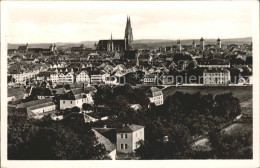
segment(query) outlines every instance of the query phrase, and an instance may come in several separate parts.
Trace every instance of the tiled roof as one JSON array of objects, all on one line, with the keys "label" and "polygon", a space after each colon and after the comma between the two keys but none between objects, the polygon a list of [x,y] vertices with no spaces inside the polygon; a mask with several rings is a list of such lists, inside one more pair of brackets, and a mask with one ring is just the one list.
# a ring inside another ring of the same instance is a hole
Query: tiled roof
[{"label": "tiled roof", "polygon": [[51,102],[52,102],[52,98],[46,98],[48,99],[43,99],[31,101],[30,102],[22,103],[17,105],[17,108],[25,108],[37,105],[46,103]]},{"label": "tiled roof", "polygon": [[116,149],[116,145],[114,144],[108,139],[94,129],[92,129],[95,134],[95,136],[96,136],[99,143],[104,145],[107,151],[110,152],[114,151]]},{"label": "tiled roof", "polygon": [[121,129],[117,130],[117,133],[129,133],[134,132],[140,129],[144,128],[144,126],[141,126],[133,124],[132,125],[126,126]]},{"label": "tiled roof", "polygon": [[83,90],[79,88],[80,89],[72,89],[68,92],[64,94],[61,98],[61,100],[76,100],[82,98],[83,98],[83,94],[84,94]]},{"label": "tiled roof", "polygon": [[[154,96],[158,96],[162,95],[162,93],[160,89],[156,87],[152,87],[146,91],[146,96],[151,97],[153,97],[153,94],[157,94]],[[156,93],[157,91],[158,93],[159,94]]]},{"label": "tiled roof", "polygon": [[49,88],[33,88],[32,91],[31,95],[32,93],[32,95],[41,96],[53,96],[53,94]]},{"label": "tiled roof", "polygon": [[34,106],[28,107],[29,110],[33,110],[45,107],[54,105],[54,103],[52,102],[46,102],[48,103],[39,104]]}]

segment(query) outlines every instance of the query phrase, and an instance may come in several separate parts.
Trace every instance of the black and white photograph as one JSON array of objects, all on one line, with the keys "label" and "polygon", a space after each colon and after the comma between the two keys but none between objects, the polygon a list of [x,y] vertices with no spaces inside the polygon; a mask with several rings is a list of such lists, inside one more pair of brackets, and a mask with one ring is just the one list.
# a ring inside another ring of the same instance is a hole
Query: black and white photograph
[{"label": "black and white photograph", "polygon": [[1,149],[2,167],[58,167],[102,167],[110,167],[112,159],[114,167],[136,167],[148,167],[161,166],[167,161],[166,167],[178,166],[191,167],[201,165],[200,167],[259,167],[259,161],[259,1],[246,1],[91,1],[7,1],[1,2]]}]

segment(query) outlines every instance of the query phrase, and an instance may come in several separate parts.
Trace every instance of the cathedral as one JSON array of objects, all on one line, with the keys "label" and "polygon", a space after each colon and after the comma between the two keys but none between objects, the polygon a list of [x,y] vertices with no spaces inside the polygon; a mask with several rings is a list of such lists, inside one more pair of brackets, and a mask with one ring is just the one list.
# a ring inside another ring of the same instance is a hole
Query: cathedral
[{"label": "cathedral", "polygon": [[99,40],[98,44],[95,46],[98,51],[119,51],[132,50],[133,48],[133,35],[131,25],[130,17],[127,17],[127,19],[125,31],[125,35],[124,39],[113,39],[111,33],[111,38],[107,40]]}]

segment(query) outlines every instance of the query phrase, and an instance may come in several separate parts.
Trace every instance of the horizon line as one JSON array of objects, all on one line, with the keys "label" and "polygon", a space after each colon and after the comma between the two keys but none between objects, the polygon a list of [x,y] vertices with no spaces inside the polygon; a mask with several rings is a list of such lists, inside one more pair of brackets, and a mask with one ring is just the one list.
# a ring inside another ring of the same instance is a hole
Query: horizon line
[{"label": "horizon line", "polygon": [[[28,44],[26,43],[31,44],[48,44],[65,43],[76,43],[93,42],[97,42],[100,40],[87,40],[85,41],[69,42],[63,41],[65,42],[15,42],[13,43],[7,42],[7,44]],[[201,36],[200,38],[186,38],[180,39],[182,38],[172,39],[150,39],[146,38],[142,39],[136,39],[132,41],[143,40],[160,40],[171,41],[184,40],[182,41],[189,40],[200,40]],[[252,38],[252,36],[248,36],[246,37],[242,37],[226,38],[219,38],[222,40],[240,39],[247,38]],[[204,40],[210,40],[219,39],[217,38],[205,38],[202,36]],[[113,39],[116,40],[120,40],[118,39]]]}]

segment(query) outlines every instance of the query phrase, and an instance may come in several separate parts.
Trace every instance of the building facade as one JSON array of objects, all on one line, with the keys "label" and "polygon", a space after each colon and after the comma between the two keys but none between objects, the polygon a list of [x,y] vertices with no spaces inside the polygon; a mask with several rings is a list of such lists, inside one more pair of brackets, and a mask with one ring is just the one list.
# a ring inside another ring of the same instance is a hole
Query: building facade
[{"label": "building facade", "polygon": [[228,69],[209,69],[204,71],[203,74],[203,81],[204,85],[228,85],[230,81],[230,71],[226,70]]},{"label": "building facade", "polygon": [[76,75],[76,82],[79,83],[89,83],[90,82],[90,78],[87,72],[86,71],[82,71]]},{"label": "building facade", "polygon": [[56,105],[52,102],[47,102],[49,103],[45,103],[33,106],[27,108],[27,113],[29,118],[41,119],[43,116],[51,112],[52,111],[56,110]]},{"label": "building facade", "polygon": [[135,152],[135,148],[136,150],[139,146],[138,142],[141,140],[145,141],[144,140],[144,126],[138,126],[140,125],[131,124],[133,125],[125,126],[121,129],[117,131],[117,136],[116,134],[117,140],[117,153],[122,153],[127,154]]},{"label": "building facade", "polygon": [[75,106],[80,108],[81,109],[83,104],[85,103],[89,104],[93,104],[94,100],[93,102],[92,94],[89,92],[90,93],[86,93],[81,89],[71,89],[71,90],[63,95],[60,99],[60,109],[63,110],[68,108],[69,109],[75,107]]},{"label": "building facade", "polygon": [[164,103],[163,94],[161,90],[156,87],[151,87],[146,93],[146,95],[149,99],[151,104],[152,103],[153,103],[157,106],[162,105]]}]

